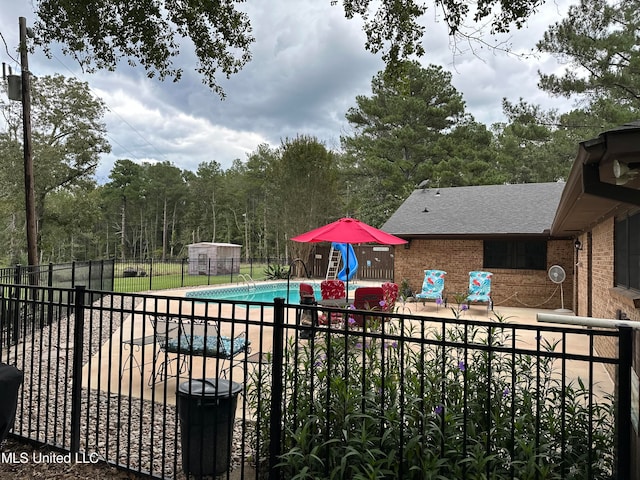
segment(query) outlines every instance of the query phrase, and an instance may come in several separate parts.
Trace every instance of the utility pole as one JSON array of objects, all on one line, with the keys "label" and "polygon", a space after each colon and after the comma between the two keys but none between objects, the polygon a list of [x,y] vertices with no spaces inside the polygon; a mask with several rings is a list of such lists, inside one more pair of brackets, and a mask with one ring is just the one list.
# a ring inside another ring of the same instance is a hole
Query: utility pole
[{"label": "utility pole", "polygon": [[26,17],[19,17],[19,30],[21,73],[21,85],[23,124],[24,173],[26,217],[27,245],[28,260],[30,271],[30,284],[37,285],[37,275],[34,273],[38,264],[37,239],[37,226],[35,208],[34,177],[33,168],[31,132],[31,119],[30,74],[28,64]]}]

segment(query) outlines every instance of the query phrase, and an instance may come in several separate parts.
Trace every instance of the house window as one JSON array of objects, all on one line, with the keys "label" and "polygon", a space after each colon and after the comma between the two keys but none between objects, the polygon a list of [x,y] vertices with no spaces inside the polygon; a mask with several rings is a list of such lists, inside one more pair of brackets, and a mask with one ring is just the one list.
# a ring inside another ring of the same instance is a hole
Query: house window
[{"label": "house window", "polygon": [[488,269],[494,268],[546,270],[547,260],[547,242],[544,240],[484,240],[484,264],[483,268]]},{"label": "house window", "polygon": [[635,215],[616,220],[614,232],[615,246],[615,282],[616,286],[629,288],[640,290],[640,213]]}]

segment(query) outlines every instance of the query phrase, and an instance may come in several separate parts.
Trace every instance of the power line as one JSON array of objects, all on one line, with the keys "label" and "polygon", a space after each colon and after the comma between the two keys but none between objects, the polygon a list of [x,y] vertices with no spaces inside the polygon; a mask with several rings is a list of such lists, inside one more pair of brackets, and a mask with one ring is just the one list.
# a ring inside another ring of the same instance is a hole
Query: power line
[{"label": "power line", "polygon": [[16,64],[19,64],[19,61],[13,57],[9,51],[7,43],[5,38],[1,31],[0,32],[0,37],[5,47],[5,49],[7,56],[13,60]]},{"label": "power line", "polygon": [[[104,102],[106,109],[121,120],[126,125],[149,146],[153,148],[164,160],[169,161],[165,154],[162,152],[152,143],[137,129],[125,119],[109,106],[109,104],[102,99],[90,86],[89,82],[86,82],[89,86],[90,91],[98,98],[99,98]],[[84,81],[72,70],[54,54],[51,52],[51,56],[61,65],[74,77],[79,80]],[[134,154],[126,147],[116,140],[113,141],[122,148],[125,152],[129,153],[132,158],[142,160]],[[107,136],[111,139],[114,138],[107,132]]]},{"label": "power line", "polygon": [[[116,111],[105,101],[101,98],[91,86],[88,81],[82,79],[57,56],[53,52],[49,52],[50,56],[54,59],[68,72],[76,79],[87,83],[92,94],[103,102],[107,111],[114,115],[143,141],[147,145],[153,149],[163,160],[169,161],[164,152],[162,152],[147,138],[136,128]],[[111,134],[107,130],[106,135],[110,142],[120,147],[130,158],[142,161],[140,157],[132,152],[129,148],[121,143]],[[0,30],[0,38],[4,46],[5,51],[8,57],[18,66],[21,65],[19,61],[11,55],[6,39]],[[31,3],[33,9],[33,2]]]},{"label": "power line", "polygon": [[[164,152],[162,152],[134,126],[124,118],[105,101],[101,98],[91,86],[88,81],[82,79],[57,56],[51,51],[50,56],[54,59],[67,71],[76,79],[87,83],[92,94],[103,102],[107,111],[114,115],[143,141],[147,145],[151,147],[163,160],[169,161]],[[120,147],[125,153],[130,158],[142,161],[140,157],[131,151],[130,148],[124,145],[120,142],[111,134],[107,130],[106,135],[110,142]],[[10,54],[6,38],[0,30],[0,38],[3,44],[7,55],[16,65],[19,69],[20,62]]]}]

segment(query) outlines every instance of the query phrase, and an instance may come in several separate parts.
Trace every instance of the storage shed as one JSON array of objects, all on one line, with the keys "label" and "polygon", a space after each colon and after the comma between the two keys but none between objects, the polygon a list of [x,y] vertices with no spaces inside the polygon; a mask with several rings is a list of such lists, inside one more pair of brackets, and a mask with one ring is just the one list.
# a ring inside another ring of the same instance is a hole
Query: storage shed
[{"label": "storage shed", "polygon": [[235,273],[239,273],[240,267],[241,245],[225,243],[200,242],[188,245],[189,265],[189,274],[194,275],[219,275]]}]

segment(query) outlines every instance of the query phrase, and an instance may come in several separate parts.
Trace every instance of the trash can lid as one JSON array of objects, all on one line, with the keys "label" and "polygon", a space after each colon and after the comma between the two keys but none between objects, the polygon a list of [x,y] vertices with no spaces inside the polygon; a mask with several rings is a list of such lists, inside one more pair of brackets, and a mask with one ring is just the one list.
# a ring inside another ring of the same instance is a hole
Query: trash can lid
[{"label": "trash can lid", "polygon": [[218,378],[207,378],[205,379],[194,379],[181,383],[178,388],[178,393],[196,396],[217,397],[229,397],[233,395],[236,395],[243,389],[241,384],[224,379]]}]

